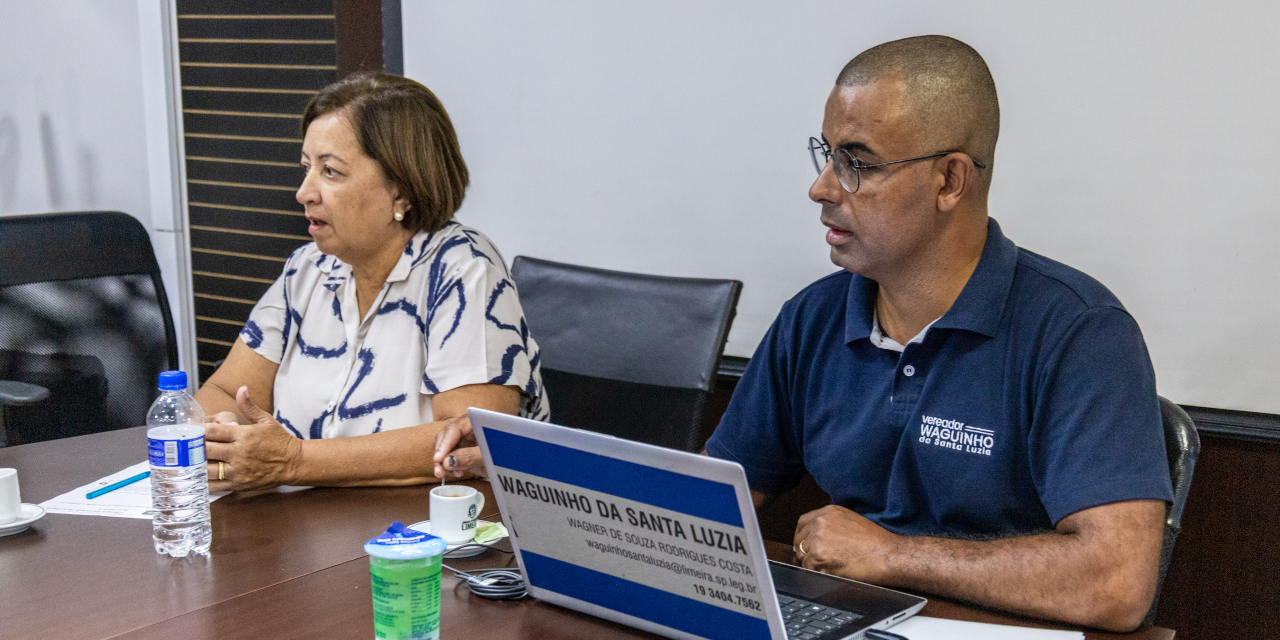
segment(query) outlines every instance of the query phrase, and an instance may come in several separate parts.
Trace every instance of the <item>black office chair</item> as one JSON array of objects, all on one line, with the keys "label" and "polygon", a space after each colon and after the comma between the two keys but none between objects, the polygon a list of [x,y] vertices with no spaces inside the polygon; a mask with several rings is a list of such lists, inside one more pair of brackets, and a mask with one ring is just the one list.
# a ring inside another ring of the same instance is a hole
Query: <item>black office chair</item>
[{"label": "black office chair", "polygon": [[7,446],[142,425],[154,395],[158,372],[178,367],[176,336],[158,265],[146,230],[137,220],[120,212],[77,212],[0,218],[0,381],[18,382],[47,390],[47,399],[30,386],[0,385],[0,435]]},{"label": "black office chair", "polygon": [[1164,397],[1159,397],[1174,498],[1167,507],[1162,543],[1156,595],[1144,621],[1145,626],[1154,623],[1161,589],[1171,561],[1174,544],[1181,530],[1181,517],[1184,510],[1200,449],[1200,441],[1195,424],[1183,409]]},{"label": "black office chair", "polygon": [[550,401],[552,422],[676,449],[698,452],[709,435],[703,426],[706,403],[713,391],[722,352],[743,284],[738,281],[652,276],[584,267],[519,256],[513,262],[512,272],[531,334],[540,347],[543,382]]}]

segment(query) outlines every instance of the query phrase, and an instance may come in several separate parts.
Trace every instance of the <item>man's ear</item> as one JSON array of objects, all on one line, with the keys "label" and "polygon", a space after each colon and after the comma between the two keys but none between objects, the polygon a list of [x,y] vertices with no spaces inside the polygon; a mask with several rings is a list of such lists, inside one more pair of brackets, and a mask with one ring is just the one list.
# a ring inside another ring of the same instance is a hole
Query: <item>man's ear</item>
[{"label": "man's ear", "polygon": [[948,213],[954,210],[973,188],[977,177],[976,168],[970,158],[963,153],[955,152],[940,159],[944,182],[937,195],[937,207],[939,211]]}]

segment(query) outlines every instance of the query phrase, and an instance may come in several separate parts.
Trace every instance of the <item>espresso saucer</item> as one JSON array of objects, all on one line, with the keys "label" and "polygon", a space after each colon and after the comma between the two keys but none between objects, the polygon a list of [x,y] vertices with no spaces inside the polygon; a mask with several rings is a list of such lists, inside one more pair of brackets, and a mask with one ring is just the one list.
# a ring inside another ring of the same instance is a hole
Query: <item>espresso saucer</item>
[{"label": "espresso saucer", "polygon": [[[443,556],[447,558],[463,558],[477,555],[486,551],[486,547],[480,546],[468,547],[457,551],[458,548],[471,542],[457,544],[449,543]],[[431,533],[431,520],[426,520],[408,526],[408,528],[425,533]],[[477,520],[477,529],[491,522],[484,520]],[[503,538],[499,538],[485,544],[492,545]]]},{"label": "espresso saucer", "polygon": [[33,504],[23,503],[20,507],[18,519],[0,526],[0,537],[11,535],[22,532],[29,528],[31,524],[43,517],[45,515],[45,511],[41,506]]}]

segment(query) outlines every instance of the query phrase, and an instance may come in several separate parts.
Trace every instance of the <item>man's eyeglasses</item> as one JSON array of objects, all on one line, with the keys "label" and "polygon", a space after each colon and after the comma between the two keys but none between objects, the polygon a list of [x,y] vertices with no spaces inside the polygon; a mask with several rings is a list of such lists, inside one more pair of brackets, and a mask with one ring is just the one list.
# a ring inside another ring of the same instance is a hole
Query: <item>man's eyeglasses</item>
[{"label": "man's eyeglasses", "polygon": [[[809,140],[809,148],[816,171],[820,174],[834,155],[836,175],[842,187],[849,193],[855,193],[859,190],[862,171],[890,165],[940,157],[960,151],[951,150],[918,157],[872,164],[868,164],[854,156],[847,149],[837,149],[833,152],[826,142],[812,136]],[[980,169],[986,169],[985,164],[970,156],[975,166]]]}]

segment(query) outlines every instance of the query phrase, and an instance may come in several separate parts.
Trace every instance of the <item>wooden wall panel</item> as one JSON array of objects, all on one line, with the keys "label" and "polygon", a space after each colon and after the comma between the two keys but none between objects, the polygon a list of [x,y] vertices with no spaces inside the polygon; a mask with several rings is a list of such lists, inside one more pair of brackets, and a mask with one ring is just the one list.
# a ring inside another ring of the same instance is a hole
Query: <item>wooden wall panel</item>
[{"label": "wooden wall panel", "polygon": [[281,273],[285,257],[310,240],[301,206],[294,196],[300,180],[301,112],[317,91],[354,69],[383,69],[382,0],[178,0],[178,31],[199,369],[202,382],[229,350],[253,305]]},{"label": "wooden wall panel", "polygon": [[1177,542],[1160,601],[1156,624],[1175,629],[1182,638],[1280,638],[1280,501],[1275,496],[1280,483],[1280,443],[1266,440],[1226,437],[1201,430],[1202,448],[1183,518],[1183,530]]},{"label": "wooden wall panel", "polygon": [[294,195],[300,179],[300,113],[317,91],[337,79],[333,9],[330,1],[278,2],[179,0],[178,29],[197,340],[200,377],[206,379],[229,350],[252,307],[282,271],[284,257],[310,240],[301,208]]}]

